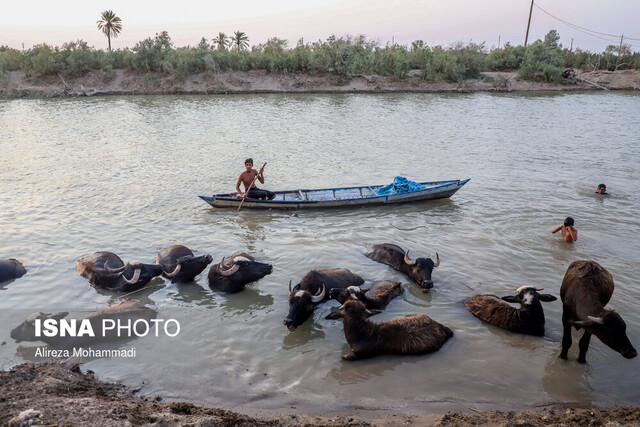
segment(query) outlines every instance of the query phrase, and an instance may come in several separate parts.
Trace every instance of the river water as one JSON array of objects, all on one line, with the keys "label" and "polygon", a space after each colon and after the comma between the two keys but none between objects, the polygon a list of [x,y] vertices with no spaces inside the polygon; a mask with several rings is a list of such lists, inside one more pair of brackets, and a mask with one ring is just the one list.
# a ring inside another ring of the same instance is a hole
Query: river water
[{"label": "river water", "polygon": [[[273,273],[234,296],[210,291],[204,272],[193,284],[176,286],[157,278],[150,288],[132,296],[158,311],[158,318],[179,320],[182,329],[176,338],[148,336],[121,345],[136,348],[136,357],[91,359],[84,366],[103,378],[142,388],[139,392],[263,415],[281,412],[336,413],[423,413],[456,409],[521,409],[560,403],[607,406],[640,404],[640,358],[625,360],[594,337],[584,366],[577,363],[577,334],[567,362],[558,358],[562,333],[560,301],[545,303],[546,337],[516,335],[482,323],[468,312],[462,302],[474,293],[511,294],[522,284],[535,285],[557,296],[566,267],[577,259],[595,259],[612,273],[617,287],[609,304],[626,320],[630,341],[640,348],[640,196],[637,180],[640,169],[640,96],[632,93],[481,94],[141,96],[78,99],[0,101],[0,258],[19,258],[29,271],[22,279],[0,285],[0,366],[4,369],[33,358],[28,349],[43,343],[14,343],[8,332],[33,311],[94,311],[118,301],[120,296],[98,291],[76,273],[76,260],[99,250],[115,251],[125,260],[154,261],[158,250],[178,242],[217,260],[240,250],[274,266]],[[287,283],[296,283],[310,269],[346,267],[368,280],[400,280],[406,291],[374,321],[423,312],[454,330],[455,336],[437,353],[420,357],[385,356],[353,363],[340,359],[348,350],[341,323],[323,319],[337,303],[320,304],[313,318],[290,334],[281,323],[288,311]],[[472,178],[452,199],[397,206],[295,212],[214,210],[196,196],[233,190],[245,158],[251,156],[258,166],[267,161],[265,189],[317,188],[389,183],[397,174],[415,180]],[[395,242],[416,256],[440,256],[441,264],[433,273],[435,289],[427,295],[397,271],[362,256],[365,243]],[[565,244],[549,231],[572,215],[580,236],[576,244]],[[608,185],[609,197],[593,194],[601,181]]]}]

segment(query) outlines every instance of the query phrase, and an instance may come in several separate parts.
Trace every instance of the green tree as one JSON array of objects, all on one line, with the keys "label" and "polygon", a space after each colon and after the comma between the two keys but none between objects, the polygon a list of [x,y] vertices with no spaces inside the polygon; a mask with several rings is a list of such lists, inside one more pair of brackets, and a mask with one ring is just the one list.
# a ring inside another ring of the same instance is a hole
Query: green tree
[{"label": "green tree", "polygon": [[229,47],[230,43],[230,38],[223,32],[219,32],[218,36],[212,39],[213,44],[218,46],[216,48],[220,51],[226,50]]},{"label": "green tree", "polygon": [[107,10],[102,12],[101,19],[97,21],[98,29],[102,31],[108,38],[108,50],[111,51],[111,37],[115,38],[121,33],[122,27],[121,18],[117,17],[112,10]]},{"label": "green tree", "polygon": [[232,43],[238,51],[244,50],[248,48],[249,44],[248,42],[249,40],[247,36],[244,32],[239,31],[235,31],[233,36],[232,39]]},{"label": "green tree", "polygon": [[554,49],[563,47],[562,46],[562,45],[557,42],[560,40],[560,36],[556,30],[551,30],[545,35],[544,39],[543,44],[546,48]]}]

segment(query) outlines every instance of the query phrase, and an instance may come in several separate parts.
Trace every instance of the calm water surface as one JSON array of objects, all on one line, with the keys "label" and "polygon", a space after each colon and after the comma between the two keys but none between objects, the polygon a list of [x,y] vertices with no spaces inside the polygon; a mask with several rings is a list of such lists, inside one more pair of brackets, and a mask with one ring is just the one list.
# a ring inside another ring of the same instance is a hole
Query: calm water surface
[{"label": "calm water surface", "polygon": [[[28,359],[30,343],[15,344],[8,332],[32,311],[97,310],[117,301],[117,296],[99,292],[76,273],[76,260],[98,250],[111,250],[126,260],[154,261],[158,250],[178,242],[217,260],[238,250],[275,265],[273,273],[241,293],[227,296],[209,290],[204,272],[194,284],[177,286],[156,278],[152,287],[134,296],[158,311],[158,318],[178,318],[183,326],[177,338],[147,336],[122,345],[138,349],[134,359],[96,359],[83,365],[103,378],[142,387],[141,393],[235,409],[246,413],[383,411],[414,414],[468,408],[529,408],[557,403],[609,405],[640,405],[640,358],[626,360],[594,338],[585,365],[578,364],[576,334],[569,361],[558,360],[562,330],[560,301],[545,303],[546,337],[518,336],[484,324],[467,312],[462,302],[474,293],[512,294],[522,284],[536,285],[557,296],[566,267],[577,259],[594,259],[611,271],[617,286],[609,305],[627,321],[629,339],[640,348],[640,194],[637,183],[640,160],[640,96],[628,92],[556,95],[428,94],[386,95],[294,95],[115,97],[63,100],[0,101],[0,258],[18,257],[29,271],[25,277],[0,287],[0,366],[5,369]],[[400,280],[407,291],[375,320],[385,320],[413,313],[425,313],[451,328],[456,335],[436,354],[417,357],[386,356],[354,363],[340,360],[348,349],[340,323],[323,319],[337,303],[319,305],[313,318],[291,334],[281,324],[288,310],[287,285],[312,269],[345,267],[369,280]],[[289,189],[389,183],[397,174],[416,180],[472,178],[451,200],[378,208],[298,212],[213,210],[196,196],[232,190],[248,155],[259,165],[266,161],[266,189]],[[426,295],[400,274],[361,255],[365,243],[394,242],[422,257],[440,253],[441,266],[434,271],[435,290]],[[575,218],[580,240],[570,246],[549,232],[569,215]],[[598,183],[605,182],[611,195],[603,198],[593,194]]]}]

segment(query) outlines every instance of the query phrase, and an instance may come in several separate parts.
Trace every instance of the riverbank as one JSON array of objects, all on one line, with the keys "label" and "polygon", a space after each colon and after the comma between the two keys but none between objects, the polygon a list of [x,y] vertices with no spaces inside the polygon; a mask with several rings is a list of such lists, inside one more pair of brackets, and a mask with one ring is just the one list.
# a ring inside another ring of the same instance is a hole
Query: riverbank
[{"label": "riverbank", "polygon": [[287,93],[386,93],[495,92],[577,91],[600,90],[640,90],[640,70],[582,72],[577,70],[576,78],[564,84],[543,83],[520,80],[515,72],[486,72],[481,79],[470,79],[455,83],[426,81],[421,78],[419,69],[410,73],[409,77],[403,79],[371,75],[355,75],[347,77],[330,74],[290,74],[268,73],[262,70],[195,74],[184,78],[158,73],[138,74],[127,70],[117,69],[108,74],[103,71],[93,71],[82,77],[71,79],[59,76],[27,77],[23,71],[11,71],[5,81],[0,81],[0,98],[43,97],[47,98],[103,95],[214,94]]},{"label": "riverbank", "polygon": [[449,426],[475,425],[508,426],[516,425],[613,426],[640,426],[640,407],[623,407],[610,409],[550,407],[537,411],[482,411],[472,408],[465,412],[453,412],[415,417],[407,415],[388,414],[374,419],[360,414],[337,417],[319,417],[300,414],[266,418],[253,418],[231,411],[194,405],[187,402],[162,402],[161,397],[137,397],[134,390],[123,385],[105,382],[95,378],[93,371],[82,372],[78,364],[42,363],[25,363],[14,367],[8,371],[0,371],[0,425],[100,425],[105,426],[146,425],[285,426],[303,425],[326,426]]}]

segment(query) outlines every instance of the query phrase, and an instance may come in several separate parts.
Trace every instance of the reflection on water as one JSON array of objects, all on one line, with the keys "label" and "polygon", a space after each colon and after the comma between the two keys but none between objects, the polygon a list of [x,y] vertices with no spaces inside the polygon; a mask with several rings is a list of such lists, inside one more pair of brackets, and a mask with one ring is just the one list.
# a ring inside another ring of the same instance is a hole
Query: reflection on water
[{"label": "reflection on water", "polygon": [[557,354],[551,356],[545,365],[544,375],[542,378],[542,386],[552,403],[561,403],[575,405],[587,406],[592,404],[594,397],[594,390],[590,383],[591,376],[588,364],[581,364],[560,359]]},{"label": "reflection on water", "polygon": [[[70,306],[84,311],[126,299],[140,299],[164,318],[178,317],[183,327],[175,340],[148,337],[134,341],[140,357],[129,360],[101,359],[85,364],[99,375],[137,386],[144,380],[142,393],[253,412],[290,407],[322,413],[363,408],[419,413],[474,407],[487,409],[528,408],[539,402],[589,402],[601,406],[635,404],[640,400],[637,376],[640,358],[625,360],[598,341],[592,340],[587,367],[557,359],[562,331],[560,302],[545,305],[546,337],[525,337],[482,324],[461,303],[475,292],[509,296],[521,284],[531,284],[559,297],[560,282],[571,261],[593,258],[608,269],[617,284],[610,304],[626,321],[631,342],[640,346],[640,299],[637,291],[640,221],[636,174],[640,158],[637,122],[640,100],[638,93],[566,94],[565,95],[455,94],[193,96],[155,96],[0,101],[0,222],[1,258],[17,258],[30,268],[27,275],[0,288],[0,362],[4,368],[24,361],[7,328],[23,319],[13,309],[55,312]],[[321,303],[307,322],[290,334],[281,323],[288,311],[287,283],[297,283],[311,269],[347,268],[367,281],[388,280],[403,282],[404,296],[394,299],[376,321],[423,313],[454,330],[454,337],[436,354],[416,357],[383,357],[351,363],[340,360],[348,351],[341,323],[324,319],[336,303]],[[450,199],[392,206],[293,212],[213,209],[196,196],[232,191],[249,155],[259,164],[267,162],[265,187],[271,190],[385,184],[401,175],[413,180],[472,179]],[[215,293],[208,288],[206,270],[191,284],[173,285],[159,277],[137,295],[116,295],[93,288],[75,271],[78,257],[107,248],[124,258],[153,262],[160,248],[181,243],[217,261],[240,250],[274,266],[273,273],[234,295]],[[405,275],[362,255],[366,243],[396,243],[416,256],[440,256],[441,265],[433,271],[434,289],[425,294]],[[579,240],[568,245],[549,232],[568,216],[575,218]],[[612,195],[600,198],[593,192],[602,181]]]},{"label": "reflection on water", "polygon": [[253,318],[259,314],[255,313],[261,311],[270,306],[275,302],[271,295],[262,293],[259,290],[252,287],[247,287],[241,292],[230,294],[215,292],[218,305],[222,310],[221,315],[222,318],[233,318],[245,314]]},{"label": "reflection on water", "polygon": [[302,347],[314,341],[320,340],[325,338],[325,333],[322,327],[313,320],[313,318],[308,319],[308,320],[291,332],[287,331],[283,324],[281,330],[286,331],[283,339],[282,349],[287,350],[298,347]]}]

